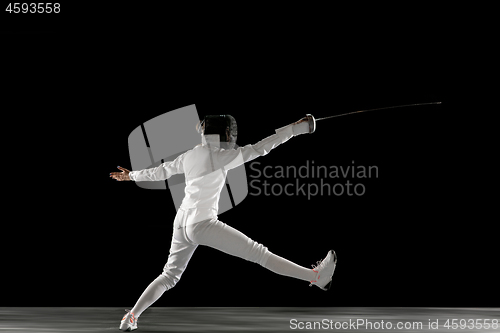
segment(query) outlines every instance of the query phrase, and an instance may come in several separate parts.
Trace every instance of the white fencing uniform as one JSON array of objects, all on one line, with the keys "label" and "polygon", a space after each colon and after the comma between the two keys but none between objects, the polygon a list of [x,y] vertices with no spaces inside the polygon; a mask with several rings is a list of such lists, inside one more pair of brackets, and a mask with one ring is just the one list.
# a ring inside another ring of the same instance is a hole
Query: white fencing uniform
[{"label": "white fencing uniform", "polygon": [[219,135],[202,135],[202,144],[178,156],[174,161],[166,162],[154,168],[130,172],[129,177],[135,181],[162,181],[175,174],[184,173],[186,181],[185,196],[179,208],[184,209],[196,209],[196,213],[192,214],[186,224],[193,224],[208,219],[217,218],[219,195],[224,185],[227,171],[253,159],[267,154],[278,145],[287,141],[294,135],[293,125],[289,125],[276,130],[276,133],[255,144],[228,150],[220,149]]},{"label": "white fencing uniform", "polygon": [[[197,246],[204,245],[218,249],[224,252],[259,264],[280,274],[294,277],[305,280],[310,280],[314,275],[310,271],[272,253],[264,246],[254,241],[235,229],[217,219],[218,203],[220,194],[225,182],[227,171],[253,159],[268,154],[272,149],[285,142],[295,135],[308,133],[308,124],[304,122],[297,125],[292,124],[276,130],[276,134],[270,136],[253,145],[248,145],[234,149],[221,149],[219,145],[219,135],[202,135],[202,144],[197,146],[177,157],[174,161],[166,162],[154,168],[130,172],[129,177],[135,181],[159,181],[164,180],[175,174],[184,173],[186,181],[185,196],[175,218],[169,258],[161,275],[149,285],[132,310],[136,318],[148,307],[167,290],[171,288],[178,282]],[[268,265],[269,257],[273,259]]]}]

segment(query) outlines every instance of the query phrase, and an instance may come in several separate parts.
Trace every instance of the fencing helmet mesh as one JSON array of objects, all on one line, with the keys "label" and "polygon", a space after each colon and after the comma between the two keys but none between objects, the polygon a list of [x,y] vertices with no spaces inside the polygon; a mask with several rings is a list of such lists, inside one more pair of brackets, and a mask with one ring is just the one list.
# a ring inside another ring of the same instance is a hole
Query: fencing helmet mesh
[{"label": "fencing helmet mesh", "polygon": [[205,135],[214,134],[218,134],[220,139],[220,147],[224,149],[233,149],[236,143],[237,135],[237,126],[235,118],[230,115],[207,115],[202,122],[198,125],[198,132]]}]

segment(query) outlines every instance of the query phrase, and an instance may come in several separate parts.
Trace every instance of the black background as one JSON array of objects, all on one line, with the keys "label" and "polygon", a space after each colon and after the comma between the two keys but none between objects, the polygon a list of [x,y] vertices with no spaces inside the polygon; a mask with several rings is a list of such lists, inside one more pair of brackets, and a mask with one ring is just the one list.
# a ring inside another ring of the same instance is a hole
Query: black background
[{"label": "black background", "polygon": [[238,120],[238,145],[252,144],[310,113],[317,117],[386,106],[439,101],[443,104],[371,112],[318,123],[317,133],[296,137],[257,161],[263,165],[302,165],[312,160],[317,165],[377,165],[380,177],[363,181],[367,192],[362,196],[271,197],[250,195],[239,205],[219,218],[267,247],[273,252],[306,267],[323,258],[332,247],[339,256],[332,289],[327,293],[296,279],[279,276],[259,266],[206,247],[198,248],[180,282],[154,305],[165,306],[492,306],[495,274],[492,220],[480,215],[485,202],[472,165],[479,160],[471,145],[473,122],[464,117],[466,97],[451,88],[458,79],[455,54],[462,31],[452,12],[429,8],[341,8],[294,6],[261,7],[179,8],[135,3],[116,7],[63,4],[60,16],[3,14],[2,51],[4,136],[4,177],[9,195],[2,224],[3,288],[0,306],[100,306],[133,305],[147,285],[160,274],[168,256],[175,210],[168,191],[143,190],[131,182],[115,182],[107,176],[119,165],[130,169],[127,141],[129,133],[147,119],[195,103],[199,114],[231,114]]}]

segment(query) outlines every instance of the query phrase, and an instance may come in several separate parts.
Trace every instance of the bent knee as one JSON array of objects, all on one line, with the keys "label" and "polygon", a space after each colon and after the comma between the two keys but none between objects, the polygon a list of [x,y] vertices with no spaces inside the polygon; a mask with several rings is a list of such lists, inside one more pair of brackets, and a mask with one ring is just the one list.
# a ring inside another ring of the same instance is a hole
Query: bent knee
[{"label": "bent knee", "polygon": [[177,283],[180,279],[180,277],[177,277],[167,270],[166,270],[161,274],[159,275],[157,279],[167,290],[173,288]]}]

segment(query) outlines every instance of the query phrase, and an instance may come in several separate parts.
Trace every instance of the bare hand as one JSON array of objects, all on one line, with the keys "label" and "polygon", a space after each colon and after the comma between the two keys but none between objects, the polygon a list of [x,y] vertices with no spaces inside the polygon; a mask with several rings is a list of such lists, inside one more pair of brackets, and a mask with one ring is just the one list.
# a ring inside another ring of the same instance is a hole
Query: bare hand
[{"label": "bare hand", "polygon": [[110,173],[110,177],[115,179],[119,181],[129,181],[131,180],[129,176],[130,171],[126,169],[119,166],[117,168],[123,172],[114,172]]}]

